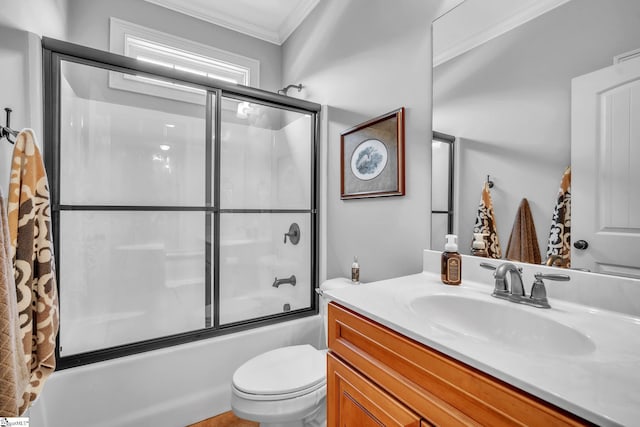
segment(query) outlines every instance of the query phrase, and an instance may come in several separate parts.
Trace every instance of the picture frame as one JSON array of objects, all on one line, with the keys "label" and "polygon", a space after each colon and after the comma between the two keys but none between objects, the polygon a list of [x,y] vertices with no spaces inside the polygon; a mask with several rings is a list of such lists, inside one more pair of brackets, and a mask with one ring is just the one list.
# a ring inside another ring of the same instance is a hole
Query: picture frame
[{"label": "picture frame", "polygon": [[395,110],[372,119],[341,132],[341,200],[364,198],[395,196],[405,196],[405,151],[404,106]]}]

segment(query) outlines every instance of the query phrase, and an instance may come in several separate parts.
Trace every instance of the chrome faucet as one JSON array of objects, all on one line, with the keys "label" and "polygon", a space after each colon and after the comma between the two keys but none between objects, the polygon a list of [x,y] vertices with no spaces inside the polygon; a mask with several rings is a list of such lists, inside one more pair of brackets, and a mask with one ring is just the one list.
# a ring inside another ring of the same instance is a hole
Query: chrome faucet
[{"label": "chrome faucet", "polygon": [[[562,274],[547,274],[537,273],[534,275],[536,279],[531,288],[531,294],[528,298],[524,289],[521,274],[523,270],[510,262],[506,262],[496,267],[492,264],[484,263],[480,263],[480,266],[487,269],[495,270],[494,276],[495,280],[494,290],[492,296],[514,302],[529,305],[540,308],[550,308],[546,294],[546,289],[542,280],[543,279],[562,281],[566,281],[570,280],[570,276]],[[509,273],[509,282],[507,282],[507,273]]]},{"label": "chrome faucet", "polygon": [[[504,299],[512,300],[514,296],[519,297],[524,297],[525,293],[521,275],[522,269],[509,262],[505,262],[496,267],[487,263],[481,263],[480,266],[484,268],[495,270],[494,276],[495,280],[494,290],[491,296]],[[511,274],[509,282],[507,280],[507,273]],[[509,283],[511,284],[511,288],[509,288]]]}]

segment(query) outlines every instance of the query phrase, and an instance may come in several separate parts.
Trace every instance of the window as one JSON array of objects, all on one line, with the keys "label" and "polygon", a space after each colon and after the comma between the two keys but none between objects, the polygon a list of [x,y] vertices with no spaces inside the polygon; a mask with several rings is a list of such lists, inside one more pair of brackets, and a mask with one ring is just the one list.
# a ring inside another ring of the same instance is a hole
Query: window
[{"label": "window", "polygon": [[[168,67],[158,67],[105,52],[78,50],[75,45],[44,38],[46,119],[45,161],[51,185],[52,216],[60,302],[60,329],[58,355],[60,369],[159,348],[316,313],[317,259],[317,161],[315,156],[318,105],[195,75],[192,79]],[[147,84],[147,92],[125,91],[110,86],[109,79],[114,76],[124,81],[135,75],[163,84]],[[282,239],[294,222],[300,227],[301,241],[296,245]],[[274,278],[288,278],[295,274],[297,283],[274,286]],[[174,98],[168,97],[164,83],[179,85]]]},{"label": "window", "polygon": [[[219,80],[230,83],[255,87],[259,87],[259,61],[236,54],[181,38],[117,19],[110,18],[110,48],[111,52],[137,59],[144,62],[165,68]],[[187,102],[196,103],[203,103],[202,90],[161,79],[118,73],[109,73],[109,85],[113,88],[166,97],[170,99],[180,99]]]}]

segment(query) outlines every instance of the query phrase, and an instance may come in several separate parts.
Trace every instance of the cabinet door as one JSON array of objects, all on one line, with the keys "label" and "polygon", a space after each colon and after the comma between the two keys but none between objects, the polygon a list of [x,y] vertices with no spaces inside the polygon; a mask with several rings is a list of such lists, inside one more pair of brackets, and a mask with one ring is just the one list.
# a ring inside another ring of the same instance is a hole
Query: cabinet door
[{"label": "cabinet door", "polygon": [[352,427],[368,427],[393,426],[402,427],[406,426],[421,427],[421,421],[420,417],[334,356],[329,352],[328,357],[327,396],[328,410],[327,426]]}]

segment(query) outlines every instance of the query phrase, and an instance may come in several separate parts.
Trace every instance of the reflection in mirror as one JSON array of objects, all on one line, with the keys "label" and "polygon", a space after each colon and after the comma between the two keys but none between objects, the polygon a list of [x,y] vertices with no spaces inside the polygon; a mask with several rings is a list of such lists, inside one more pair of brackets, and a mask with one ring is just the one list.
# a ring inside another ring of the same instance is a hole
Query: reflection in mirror
[{"label": "reflection in mirror", "polygon": [[[459,235],[460,251],[469,255],[478,203],[486,176],[490,174],[496,185],[491,191],[499,239],[504,255],[511,235],[520,231],[514,229],[522,199],[528,200],[542,262],[549,260],[547,250],[553,216],[564,172],[570,165],[572,171],[571,254],[571,267],[606,273],[640,277],[640,262],[617,253],[618,244],[602,243],[602,234],[621,236],[617,243],[640,233],[640,197],[633,183],[633,167],[624,167],[625,175],[620,173],[607,181],[603,173],[603,159],[586,165],[577,162],[585,158],[586,145],[572,135],[572,80],[601,69],[631,65],[613,65],[615,57],[640,48],[640,3],[636,0],[617,0],[613,3],[600,0],[563,0],[541,2],[533,0],[465,0],[462,4],[433,23],[434,58],[433,87],[433,129],[457,136],[455,233]],[[633,126],[624,138],[618,137],[614,129],[608,145],[622,159],[639,159],[632,147],[637,145],[640,132]],[[614,210],[613,205],[626,219],[598,222],[593,236],[590,230],[577,228],[587,219]],[[608,204],[585,203],[594,194],[607,193],[614,187],[623,194]],[[591,120],[574,121],[573,127],[580,125],[596,129]],[[597,254],[614,253],[616,260],[597,259]],[[589,244],[586,249],[578,249],[572,244],[582,239]],[[444,178],[434,173],[432,181],[435,186]],[[628,89],[627,99],[635,99],[633,89]],[[439,242],[445,236],[434,234],[432,241]],[[587,177],[597,184],[585,188]],[[629,246],[622,246],[630,257]],[[640,59],[628,59],[628,64]],[[638,113],[630,109],[627,115]],[[599,182],[609,182],[606,188]],[[630,123],[640,122],[627,118]]]},{"label": "reflection in mirror", "polygon": [[432,175],[440,178],[432,183],[431,204],[432,208],[431,223],[431,249],[444,251],[445,235],[454,233],[454,173],[455,169],[454,150],[455,137],[454,136],[435,131],[434,130],[432,142]]}]

